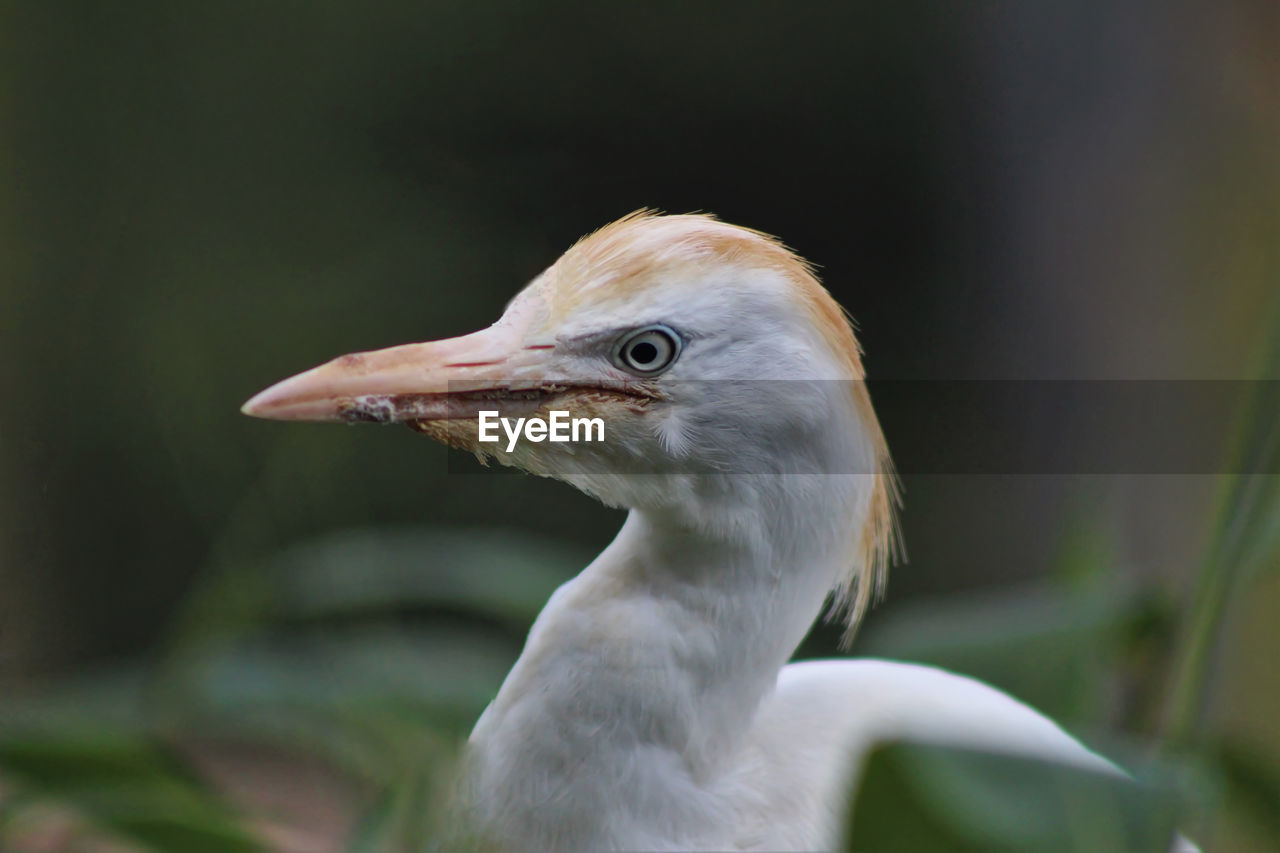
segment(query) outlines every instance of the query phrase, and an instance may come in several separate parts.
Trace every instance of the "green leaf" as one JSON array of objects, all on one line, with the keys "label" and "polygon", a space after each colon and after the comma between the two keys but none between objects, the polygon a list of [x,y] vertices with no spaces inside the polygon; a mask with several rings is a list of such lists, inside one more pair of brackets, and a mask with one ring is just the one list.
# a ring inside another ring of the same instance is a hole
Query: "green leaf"
[{"label": "green leaf", "polygon": [[1248,817],[1265,836],[1271,838],[1280,838],[1280,773],[1265,760],[1265,753],[1233,743],[1221,743],[1215,750],[1225,787],[1226,797],[1237,806],[1237,810]]},{"label": "green leaf", "polygon": [[346,853],[392,853],[398,849],[402,835],[399,818],[401,809],[400,799],[394,791],[385,791],[364,814],[348,842],[345,849]]},{"label": "green leaf", "polygon": [[288,550],[272,561],[280,604],[289,615],[316,618],[366,611],[384,611],[419,605],[454,608],[527,627],[557,587],[588,563],[591,555],[517,532],[504,530],[445,531],[411,528],[356,530],[335,535]]},{"label": "green leaf", "polygon": [[155,851],[193,853],[252,853],[263,849],[241,827],[228,808],[159,746],[140,738],[101,731],[64,732],[23,730],[0,737],[0,769],[22,792],[65,805],[110,832]]},{"label": "green leaf", "polygon": [[590,553],[507,529],[452,531],[422,527],[358,528],[303,542],[260,560],[232,564],[216,574],[194,597],[176,636],[177,656],[207,639],[245,634],[263,626],[294,622],[397,616],[413,610],[448,611],[493,620],[522,630],[527,628],[555,589],[590,561]]},{"label": "green leaf", "polygon": [[1058,853],[1106,851],[1113,853],[1167,853],[1175,832],[1176,800],[1166,787],[1034,758],[898,741],[879,746],[869,756],[856,791],[845,849],[854,853],[929,851],[944,853],[1010,850]]},{"label": "green leaf", "polygon": [[1238,415],[1234,451],[1228,461],[1237,473],[1228,479],[1221,493],[1211,542],[1204,555],[1170,675],[1165,710],[1166,743],[1173,749],[1184,748],[1203,735],[1208,706],[1206,686],[1226,614],[1231,601],[1262,572],[1280,569],[1280,377],[1280,349],[1280,296],[1276,297],[1258,373],[1262,378],[1250,384],[1251,398]]},{"label": "green leaf", "polygon": [[419,750],[459,741],[495,694],[519,649],[482,631],[455,626],[412,628],[354,625],[318,631],[293,631],[249,637],[186,656],[165,687],[163,712],[176,728],[289,745],[320,756],[379,784],[388,784],[419,758]]},{"label": "green leaf", "polygon": [[187,659],[183,687],[204,704],[231,712],[264,704],[287,703],[331,707],[338,703],[357,704],[369,700],[397,700],[435,710],[433,715],[472,719],[488,704],[519,650],[479,631],[456,628],[403,628],[376,626],[368,628],[335,628],[321,633],[270,635],[250,638],[206,656]]},{"label": "green leaf", "polygon": [[857,654],[926,663],[970,675],[1009,691],[1056,719],[1096,719],[1102,699],[1099,690],[1123,640],[1132,634],[1135,621],[1150,616],[1150,601],[1124,586],[1112,575],[1076,589],[1061,583],[1041,583],[994,593],[955,596],[943,601],[916,603],[890,610],[865,628],[857,649]]}]

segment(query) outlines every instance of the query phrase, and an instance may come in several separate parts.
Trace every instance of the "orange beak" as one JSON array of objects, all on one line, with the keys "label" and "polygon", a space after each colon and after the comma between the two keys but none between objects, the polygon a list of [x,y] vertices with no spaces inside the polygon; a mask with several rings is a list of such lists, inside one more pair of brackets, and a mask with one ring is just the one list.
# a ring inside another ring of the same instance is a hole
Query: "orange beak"
[{"label": "orange beak", "polygon": [[409,344],[380,350],[346,355],[280,382],[257,394],[242,407],[242,413],[255,417],[280,420],[393,422],[455,419],[475,416],[479,408],[493,408],[497,399],[506,402],[528,401],[536,408],[536,398],[559,387],[548,382],[545,365],[553,344],[523,346],[519,327],[502,323],[468,335],[432,342]]}]

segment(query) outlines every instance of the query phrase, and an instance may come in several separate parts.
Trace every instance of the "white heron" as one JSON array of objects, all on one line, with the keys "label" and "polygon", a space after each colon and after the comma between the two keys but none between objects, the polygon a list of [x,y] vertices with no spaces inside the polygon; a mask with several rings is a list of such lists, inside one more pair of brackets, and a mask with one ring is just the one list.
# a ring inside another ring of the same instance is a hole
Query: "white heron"
[{"label": "white heron", "polygon": [[[469,737],[464,794],[473,828],[494,849],[517,851],[823,850],[836,847],[860,756],[880,738],[904,736],[1050,757],[1089,767],[1114,769],[1040,713],[986,684],[930,667],[874,660],[788,661],[831,595],[851,630],[883,583],[894,540],[895,488],[889,453],[870,401],[853,327],[805,262],[772,237],[704,215],[657,215],[642,210],[579,241],[520,292],[494,326],[462,337],[347,355],[270,387],[243,406],[247,415],[286,420],[403,422],[437,439],[539,475],[558,478],[629,514],[617,537],[594,561],[552,596],[530,631],[524,651]],[[485,409],[513,418],[560,410],[605,421],[602,443],[480,442],[477,413]]]}]

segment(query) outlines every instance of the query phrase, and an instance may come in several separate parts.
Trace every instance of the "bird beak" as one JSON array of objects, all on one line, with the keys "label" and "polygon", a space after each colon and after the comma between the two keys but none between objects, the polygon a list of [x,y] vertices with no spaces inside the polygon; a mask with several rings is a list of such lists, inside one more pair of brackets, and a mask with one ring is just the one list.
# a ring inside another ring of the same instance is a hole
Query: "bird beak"
[{"label": "bird beak", "polygon": [[546,357],[553,344],[524,346],[519,328],[503,323],[460,337],[346,355],[275,384],[253,397],[241,408],[245,415],[275,420],[404,422],[472,418],[480,408],[493,408],[498,400],[538,396],[538,390],[549,387],[545,373]]}]

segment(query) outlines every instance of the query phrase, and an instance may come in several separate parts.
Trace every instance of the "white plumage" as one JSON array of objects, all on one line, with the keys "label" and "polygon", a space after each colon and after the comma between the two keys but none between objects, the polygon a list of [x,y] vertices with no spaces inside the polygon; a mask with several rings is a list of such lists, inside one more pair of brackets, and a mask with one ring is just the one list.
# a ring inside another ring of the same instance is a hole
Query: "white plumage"
[{"label": "white plumage", "polygon": [[[555,593],[533,626],[524,651],[470,737],[463,790],[467,827],[495,849],[518,851],[822,850],[835,848],[861,755],[879,737],[905,736],[1026,753],[1114,770],[1045,717],[990,686],[932,668],[867,659],[786,663],[832,593],[855,623],[883,576],[892,540],[893,479],[888,454],[865,389],[859,353],[849,323],[803,262],[768,236],[704,217],[641,214],[626,218],[581,241],[524,290],[494,327],[460,338],[347,356],[271,387],[245,405],[248,414],[282,419],[402,421],[436,438],[538,474],[556,477],[631,513],[616,539],[593,563]],[[512,450],[478,441],[476,412],[485,408],[520,417],[557,408],[606,421],[605,441],[597,444],[520,443]]]}]

